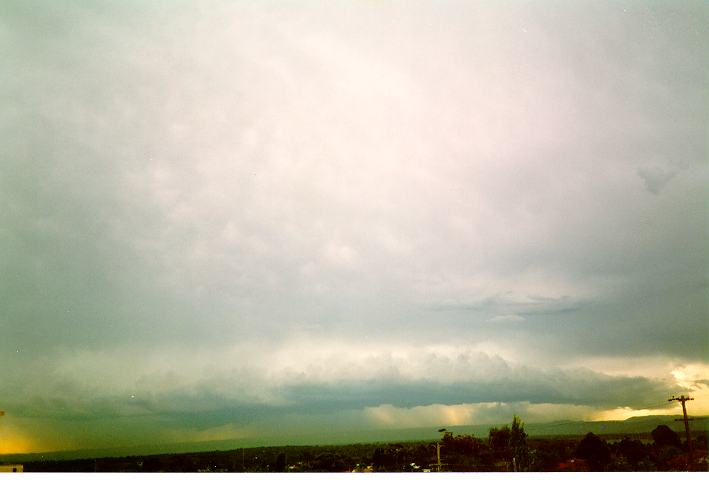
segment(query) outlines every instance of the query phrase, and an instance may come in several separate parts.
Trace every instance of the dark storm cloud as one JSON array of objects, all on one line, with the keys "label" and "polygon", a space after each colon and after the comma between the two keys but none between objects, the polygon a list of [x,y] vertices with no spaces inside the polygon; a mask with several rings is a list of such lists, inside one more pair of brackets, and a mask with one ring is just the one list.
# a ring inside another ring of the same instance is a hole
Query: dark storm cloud
[{"label": "dark storm cloud", "polygon": [[303,413],[331,412],[340,409],[352,409],[386,404],[407,408],[419,405],[501,402],[506,403],[521,402],[582,405],[604,408],[611,408],[619,406],[642,407],[647,403],[638,398],[661,397],[667,390],[668,385],[643,378],[599,378],[598,374],[587,371],[567,372],[557,371],[539,375],[532,373],[525,379],[518,378],[514,379],[502,378],[479,382],[459,383],[449,385],[430,382],[409,382],[395,383],[384,381],[361,383],[338,383],[331,385],[301,385],[293,387],[288,397],[293,399]]},{"label": "dark storm cloud", "polygon": [[[542,369],[510,364],[501,359],[480,354],[450,358],[435,356],[426,361],[435,368],[427,372],[417,367],[425,378],[410,378],[403,369],[405,364],[383,358],[376,363],[386,373],[370,372],[351,378],[337,378],[338,370],[329,378],[316,378],[308,373],[287,373],[276,380],[261,366],[245,369],[232,369],[226,373],[212,372],[197,379],[189,379],[179,373],[143,373],[137,383],[126,385],[114,384],[110,394],[93,383],[101,380],[86,374],[92,369],[86,366],[81,379],[56,370],[40,381],[15,385],[13,397],[6,406],[17,416],[31,418],[50,418],[75,421],[139,416],[159,418],[174,422],[180,417],[205,420],[202,429],[230,422],[246,424],[275,415],[316,415],[363,409],[385,404],[401,408],[410,408],[420,405],[500,402],[510,404],[525,402],[537,404],[583,405],[601,409],[618,407],[643,408],[649,398],[661,398],[672,386],[665,380],[601,374],[587,369]],[[436,378],[435,366],[438,362],[448,372],[457,372],[455,378]],[[104,369],[100,373],[121,377],[119,373]],[[367,369],[367,365],[362,363],[354,371]]]}]

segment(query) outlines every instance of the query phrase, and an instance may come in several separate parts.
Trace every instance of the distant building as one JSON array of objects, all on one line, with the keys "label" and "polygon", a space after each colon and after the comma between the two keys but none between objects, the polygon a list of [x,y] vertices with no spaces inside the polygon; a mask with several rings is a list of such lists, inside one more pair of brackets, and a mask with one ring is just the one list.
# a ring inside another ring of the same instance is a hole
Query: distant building
[{"label": "distant building", "polygon": [[0,464],[0,472],[23,472],[23,465],[21,464]]}]

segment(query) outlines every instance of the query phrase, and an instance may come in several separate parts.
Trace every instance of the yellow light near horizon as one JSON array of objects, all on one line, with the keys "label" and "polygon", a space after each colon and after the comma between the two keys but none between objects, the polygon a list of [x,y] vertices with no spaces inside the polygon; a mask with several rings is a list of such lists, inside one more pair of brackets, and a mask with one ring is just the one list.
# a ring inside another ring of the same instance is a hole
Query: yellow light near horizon
[{"label": "yellow light near horizon", "polygon": [[686,403],[687,412],[689,416],[704,416],[709,414],[709,386],[701,384],[694,384],[694,387],[688,393],[694,400]]},{"label": "yellow light near horizon", "polygon": [[[675,394],[679,395],[683,394],[692,397],[692,401],[686,403],[688,417],[709,415],[709,386],[703,383],[703,379],[709,378],[709,364],[703,363],[693,363],[674,366],[668,373],[675,381],[680,390],[668,393],[665,401]],[[681,406],[676,402],[668,402],[667,407],[648,409],[634,409],[627,407],[620,407],[601,411],[594,414],[589,418],[593,421],[621,421],[636,416],[661,415],[682,416]],[[658,404],[662,403],[663,399],[658,399]]]},{"label": "yellow light near horizon", "polygon": [[[634,409],[627,407],[620,407],[601,411],[591,416],[590,421],[621,421],[633,417],[656,415],[682,416],[682,410],[678,402],[674,402],[666,408],[650,409]],[[687,402],[687,412],[689,417],[706,415],[709,410],[709,387],[704,386],[703,388],[692,391],[691,394],[695,401]]]},{"label": "yellow light near horizon", "polygon": [[34,449],[31,443],[28,439],[14,436],[16,437],[3,437],[0,441],[0,454],[17,454],[32,453]]},{"label": "yellow light near horizon", "polygon": [[626,407],[621,407],[602,411],[595,414],[589,419],[592,421],[622,421],[632,417],[636,417],[654,415],[676,415],[677,413],[676,408],[671,407],[663,409],[639,409],[637,410]]}]

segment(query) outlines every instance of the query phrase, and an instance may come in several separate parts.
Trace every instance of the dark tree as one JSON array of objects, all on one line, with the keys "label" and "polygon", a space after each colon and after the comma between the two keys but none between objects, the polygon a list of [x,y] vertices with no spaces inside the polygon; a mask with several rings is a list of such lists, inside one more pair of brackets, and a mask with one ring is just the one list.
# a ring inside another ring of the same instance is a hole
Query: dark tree
[{"label": "dark tree", "polygon": [[602,471],[610,462],[610,450],[606,442],[596,435],[590,432],[581,440],[576,451],[577,456],[588,461],[589,465],[593,471]]},{"label": "dark tree", "polygon": [[457,436],[449,435],[447,431],[442,441],[442,445],[447,453],[465,454],[470,455],[476,454],[486,449],[486,446],[484,442],[473,435],[459,435]]},{"label": "dark tree", "polygon": [[515,471],[526,471],[529,466],[529,452],[526,439],[527,439],[527,435],[525,431],[523,422],[515,415],[511,424],[509,442],[515,468]]},{"label": "dark tree", "polygon": [[510,457],[509,453],[509,449],[511,433],[509,427],[506,425],[499,429],[494,427],[489,430],[489,436],[488,440],[490,448],[498,458],[507,459]]},{"label": "dark tree", "polygon": [[330,452],[326,452],[319,455],[314,459],[312,466],[314,471],[325,472],[343,472],[348,470],[350,465],[353,463],[351,459],[341,454]]},{"label": "dark tree", "polygon": [[646,458],[647,452],[645,447],[642,442],[625,437],[617,445],[617,452],[631,465],[635,467],[637,466],[639,462]]},{"label": "dark tree", "polygon": [[375,449],[372,460],[372,463],[376,470],[381,471],[386,471],[392,469],[394,466],[394,458],[392,454],[384,449],[380,447]]},{"label": "dark tree", "polygon": [[282,453],[279,453],[276,459],[275,466],[275,471],[278,472],[285,472],[286,470],[286,455],[284,452],[280,452]]},{"label": "dark tree", "polygon": [[503,460],[510,463],[510,467],[517,471],[524,471],[528,469],[529,465],[529,450],[527,444],[527,435],[524,430],[524,426],[519,417],[515,415],[512,421],[511,427],[505,426],[499,429],[494,427],[489,430],[489,446],[492,451],[495,458]]},{"label": "dark tree", "polygon": [[671,446],[679,448],[681,447],[681,442],[678,434],[671,429],[665,425],[660,425],[651,432],[651,434],[654,442],[657,447]]}]

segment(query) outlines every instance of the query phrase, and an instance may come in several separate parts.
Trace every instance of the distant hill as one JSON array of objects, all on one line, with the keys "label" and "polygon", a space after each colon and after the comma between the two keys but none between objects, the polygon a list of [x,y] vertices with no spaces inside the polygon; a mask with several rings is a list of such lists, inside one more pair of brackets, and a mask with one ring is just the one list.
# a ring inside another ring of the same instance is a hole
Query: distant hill
[{"label": "distant hill", "polygon": [[[143,446],[36,453],[28,454],[0,455],[0,462],[19,463],[41,460],[65,460],[85,458],[117,457],[171,453],[203,452],[265,446],[300,445],[335,445],[365,443],[384,443],[414,441],[434,441],[440,438],[438,431],[439,425],[434,427],[340,432],[324,432],[316,434],[293,435],[289,436],[179,443]],[[543,423],[525,423],[525,431],[531,436],[582,436],[589,432],[604,436],[647,435],[657,426],[663,424],[683,434],[684,426],[682,422],[675,422],[675,416],[645,416],[630,418],[624,421],[559,421]],[[459,426],[444,426],[456,435],[471,434],[485,439],[491,427],[501,427],[501,423],[492,424]],[[698,417],[692,423],[692,431],[709,431],[709,417]]]},{"label": "distant hill", "polygon": [[[663,424],[680,433],[684,432],[683,422],[675,422],[675,416],[657,416],[632,417],[623,421],[559,421],[543,423],[525,423],[525,431],[531,436],[573,436],[584,435],[589,432],[599,435],[605,435],[609,436],[626,434],[631,435],[648,434],[657,426]],[[461,433],[473,434],[477,436],[486,436],[489,428],[496,425],[482,425],[478,426],[449,427],[456,434]],[[701,417],[693,420],[691,428],[697,431],[709,431],[709,418]]]}]

